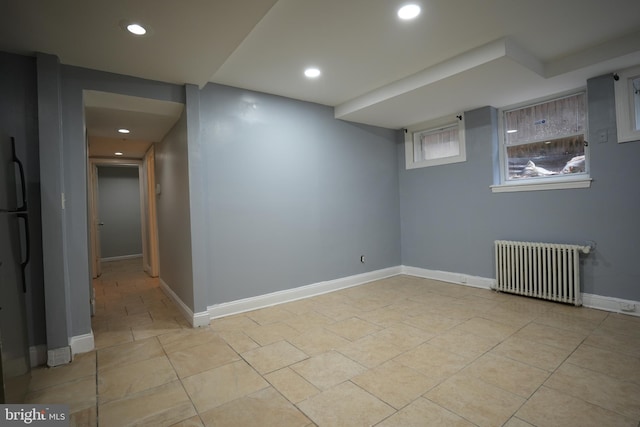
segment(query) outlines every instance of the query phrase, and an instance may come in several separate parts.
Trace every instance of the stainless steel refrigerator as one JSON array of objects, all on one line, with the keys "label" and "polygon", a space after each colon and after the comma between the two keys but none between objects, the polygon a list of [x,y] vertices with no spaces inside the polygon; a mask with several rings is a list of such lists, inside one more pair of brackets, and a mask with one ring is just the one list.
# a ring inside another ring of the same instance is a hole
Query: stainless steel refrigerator
[{"label": "stainless steel refrigerator", "polygon": [[22,403],[27,390],[30,377],[30,362],[28,344],[25,298],[26,287],[25,276],[25,268],[29,260],[28,218],[23,167],[15,152],[15,139],[0,134],[0,357],[0,403]]}]

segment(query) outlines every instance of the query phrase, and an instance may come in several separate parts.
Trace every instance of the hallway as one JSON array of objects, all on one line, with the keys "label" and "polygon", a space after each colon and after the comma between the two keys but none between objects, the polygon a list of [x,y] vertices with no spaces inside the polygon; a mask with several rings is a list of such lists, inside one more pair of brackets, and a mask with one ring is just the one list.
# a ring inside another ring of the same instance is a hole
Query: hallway
[{"label": "hallway", "polygon": [[[167,378],[166,372],[172,379],[177,379],[166,357],[157,360],[153,357],[162,350],[156,337],[162,334],[188,333],[194,331],[167,296],[159,288],[159,279],[150,277],[142,271],[142,258],[134,258],[129,260],[102,262],[102,276],[93,281],[96,297],[96,315],[91,319],[96,351],[76,355],[72,364],[52,368],[40,367],[33,370],[27,402],[63,403],[70,404],[71,426],[97,426],[98,395],[101,405],[117,398],[154,386],[153,378],[149,384],[134,375],[136,385],[128,384],[126,372],[119,386],[110,384],[111,372],[118,378],[121,373],[117,368],[112,371],[105,370],[133,362],[141,362],[130,366],[137,372],[155,377],[162,385]],[[118,421],[111,424],[107,419],[99,425],[120,425]],[[96,377],[96,368],[104,373]],[[105,415],[110,414],[108,405],[104,410]],[[159,366],[164,361],[164,372]]]},{"label": "hallway", "polygon": [[92,327],[94,335],[96,349],[117,345],[191,327],[168,296],[161,290],[158,278],[151,278],[142,269],[142,258],[135,258],[130,260],[102,262],[102,275],[93,281],[96,295],[96,313],[92,320]]}]

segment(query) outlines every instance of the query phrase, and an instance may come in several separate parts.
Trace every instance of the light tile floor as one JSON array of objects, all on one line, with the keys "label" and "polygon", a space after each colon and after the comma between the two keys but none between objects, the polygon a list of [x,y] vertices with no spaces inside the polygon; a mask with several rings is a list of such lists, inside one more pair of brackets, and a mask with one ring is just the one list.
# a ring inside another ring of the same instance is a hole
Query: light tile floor
[{"label": "light tile floor", "polygon": [[139,260],[105,263],[102,277],[94,282],[98,311],[92,322],[97,350],[77,356],[71,365],[34,370],[28,402],[70,404],[73,425],[107,427],[137,425],[168,426],[496,426],[639,426],[640,417],[640,318],[542,301],[407,276],[395,277],[307,299],[212,321],[208,328],[191,329],[154,280],[142,274]]}]

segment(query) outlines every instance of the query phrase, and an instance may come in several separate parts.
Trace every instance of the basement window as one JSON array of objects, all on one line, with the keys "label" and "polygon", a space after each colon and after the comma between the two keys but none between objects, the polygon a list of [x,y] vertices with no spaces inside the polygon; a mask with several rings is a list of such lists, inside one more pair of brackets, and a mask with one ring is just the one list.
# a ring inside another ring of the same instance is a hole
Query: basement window
[{"label": "basement window", "polygon": [[556,189],[563,188],[584,188],[590,185],[588,158],[586,92],[580,92],[511,109],[502,110],[500,117],[501,122],[500,149],[501,185],[492,186],[494,192]]},{"label": "basement window", "polygon": [[640,66],[625,70],[618,74],[618,78],[615,82],[616,120],[617,126],[618,142],[640,141]]},{"label": "basement window", "polygon": [[407,129],[405,135],[405,145],[406,169],[412,169],[467,161],[466,160],[464,121],[463,115],[420,124]]}]

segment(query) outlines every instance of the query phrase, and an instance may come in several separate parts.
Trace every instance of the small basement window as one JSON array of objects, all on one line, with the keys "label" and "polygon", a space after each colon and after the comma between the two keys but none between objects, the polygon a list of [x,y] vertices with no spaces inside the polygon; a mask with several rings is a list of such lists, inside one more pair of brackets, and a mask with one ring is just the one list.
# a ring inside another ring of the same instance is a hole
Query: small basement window
[{"label": "small basement window", "polygon": [[[586,141],[587,123],[586,92],[577,93],[513,109],[503,110],[501,117],[501,138],[500,143],[501,181],[502,185],[534,185],[527,188],[522,188],[506,190],[493,187],[494,191],[509,191],[585,187],[589,185],[588,166],[588,145]],[[576,180],[586,181],[576,186]],[[572,184],[563,186],[563,182]]]},{"label": "small basement window", "polygon": [[464,117],[460,115],[450,119],[443,119],[414,126],[406,130],[405,139],[406,168],[409,169],[453,163],[466,161],[466,155],[464,133]]}]

